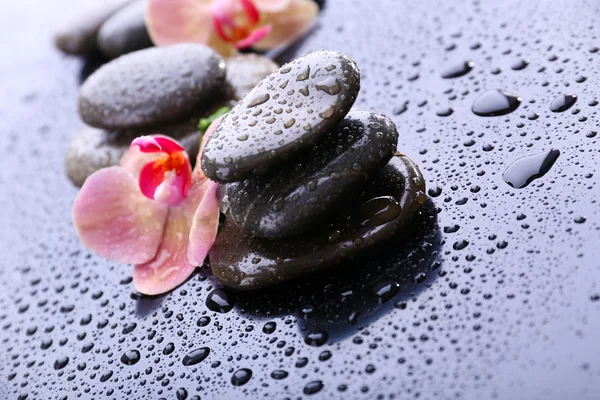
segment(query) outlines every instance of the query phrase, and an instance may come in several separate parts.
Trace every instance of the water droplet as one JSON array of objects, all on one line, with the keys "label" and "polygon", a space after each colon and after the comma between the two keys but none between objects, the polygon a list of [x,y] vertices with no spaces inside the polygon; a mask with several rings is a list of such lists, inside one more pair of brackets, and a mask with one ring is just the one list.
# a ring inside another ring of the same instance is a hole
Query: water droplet
[{"label": "water droplet", "polygon": [[395,219],[401,213],[401,205],[391,196],[382,196],[371,199],[364,203],[359,207],[358,214],[362,220],[363,225],[368,225],[373,227],[382,225]]},{"label": "water droplet", "polygon": [[296,122],[293,118],[289,120],[284,123],[284,126],[287,130],[287,128],[291,128],[295,123]]},{"label": "water droplet", "polygon": [[134,349],[130,350],[129,350],[122,354],[121,358],[121,362],[125,365],[129,366],[134,365],[140,360],[141,356],[139,351]]},{"label": "water droplet", "polygon": [[69,358],[65,356],[63,356],[55,360],[55,361],[53,366],[55,370],[59,370],[63,368],[68,364],[69,360]]},{"label": "water droplet", "polygon": [[311,305],[304,305],[299,312],[299,317],[304,320],[310,319],[310,318],[314,317],[314,316],[316,312],[315,308]]},{"label": "water droplet", "polygon": [[476,64],[472,61],[466,61],[462,63],[448,68],[441,74],[442,78],[447,79],[457,78],[465,75],[473,69]]},{"label": "water droplet", "polygon": [[323,81],[315,85],[316,89],[324,92],[330,95],[335,95],[339,94],[342,88],[341,84],[339,80],[333,77],[328,77]]},{"label": "water droplet", "polygon": [[251,370],[246,368],[243,368],[238,370],[232,375],[231,382],[233,386],[241,386],[248,382],[252,376],[252,372]]},{"label": "water droplet", "polygon": [[570,108],[576,103],[577,99],[577,94],[566,94],[559,96],[554,100],[550,106],[550,110],[553,112],[564,112]]},{"label": "water droplet", "polygon": [[322,345],[327,342],[328,337],[327,333],[320,331],[315,331],[317,332],[312,332],[305,336],[305,343],[311,346],[313,346],[317,347]]},{"label": "water droplet", "polygon": [[265,323],[265,325],[263,327],[263,332],[266,334],[272,334],[276,329],[276,323],[272,321]]},{"label": "water droplet", "polygon": [[210,349],[207,347],[202,347],[193,350],[184,356],[182,362],[184,366],[192,366],[197,364],[201,362],[207,358],[210,353]]},{"label": "water droplet", "polygon": [[186,400],[188,396],[188,393],[186,389],[184,388],[179,388],[176,392],[176,396],[177,400]]},{"label": "water droplet", "polygon": [[310,382],[305,386],[303,390],[304,394],[309,395],[315,394],[322,390],[323,386],[324,386],[322,381],[313,381],[311,382]]},{"label": "water droplet", "polygon": [[113,371],[111,370],[112,371],[108,371],[101,375],[100,380],[100,382],[105,382],[109,380],[112,376],[113,375]]},{"label": "water droplet", "polygon": [[454,109],[450,107],[449,107],[437,111],[436,114],[437,116],[446,117],[452,115],[454,111]]},{"label": "water droplet", "polygon": [[500,116],[508,114],[516,110],[519,106],[522,100],[518,95],[509,93],[502,90],[497,89],[495,90],[491,90],[483,94],[475,100],[472,107],[472,111],[477,115],[486,117],[493,116]]},{"label": "water droplet", "polygon": [[164,355],[168,355],[172,353],[175,349],[174,343],[170,342],[164,347],[164,348],[162,352]]},{"label": "water droplet", "polygon": [[548,172],[554,164],[560,154],[560,150],[552,149],[551,150],[520,158],[508,166],[502,176],[505,181],[511,186],[518,189],[523,188],[530,184],[534,180],[540,178]]},{"label": "water droplet", "polygon": [[123,334],[127,334],[132,332],[137,326],[137,324],[135,323],[129,323],[123,328],[122,333]]},{"label": "water droplet", "polygon": [[373,288],[373,293],[376,297],[379,304],[382,304],[392,299],[399,291],[399,286],[397,282],[391,281],[383,281],[376,284]]},{"label": "water droplet", "polygon": [[517,61],[511,65],[511,69],[518,71],[524,69],[529,65],[530,61],[526,59],[522,59]]},{"label": "water droplet", "polygon": [[228,292],[224,289],[214,289],[208,296],[206,300],[206,306],[212,311],[222,313],[227,313],[232,309],[234,305],[233,296]]},{"label": "water droplet", "polygon": [[330,106],[329,108],[319,114],[320,117],[324,119],[328,119],[332,117],[334,115],[335,111],[335,106]]},{"label": "water droplet", "polygon": [[270,94],[268,93],[258,93],[250,102],[248,105],[248,108],[256,107],[257,106],[266,103],[270,98]]},{"label": "water droplet", "polygon": [[308,79],[310,75],[310,66],[306,66],[306,69],[300,73],[297,77],[296,81],[304,81]]},{"label": "water droplet", "polygon": [[279,380],[284,379],[289,375],[288,372],[287,372],[283,370],[276,370],[271,373],[271,377],[274,379]]}]

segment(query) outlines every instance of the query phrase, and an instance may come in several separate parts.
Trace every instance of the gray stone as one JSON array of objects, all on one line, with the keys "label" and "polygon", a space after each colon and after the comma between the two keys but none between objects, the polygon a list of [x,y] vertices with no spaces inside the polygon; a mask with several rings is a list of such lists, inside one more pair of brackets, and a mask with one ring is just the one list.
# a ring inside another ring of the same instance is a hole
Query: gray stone
[{"label": "gray stone", "polygon": [[320,227],[293,238],[275,240],[255,237],[244,232],[228,217],[220,229],[215,242],[209,253],[212,271],[215,277],[226,286],[241,290],[250,290],[273,285],[320,271],[351,259],[360,254],[391,238],[409,234],[418,220],[422,206],[426,200],[424,179],[416,165],[405,156],[397,154],[360,193],[354,203],[338,209],[332,218],[323,222]]},{"label": "gray stone", "polygon": [[56,30],[54,38],[55,44],[59,49],[68,54],[79,55],[84,55],[89,53],[96,49],[96,41],[98,32],[104,22],[110,18],[113,14],[132,1],[130,0],[87,0],[89,1],[76,2],[73,11],[67,14],[66,18],[62,21]]},{"label": "gray stone", "polygon": [[228,212],[232,220],[246,232],[259,237],[278,238],[295,236],[313,227],[332,213],[340,203],[349,198],[355,193],[390,160],[396,150],[398,135],[395,124],[386,116],[365,111],[352,111],[323,140],[315,144],[309,151],[274,171],[262,176],[223,185],[221,192],[221,209]]},{"label": "gray stone", "polygon": [[341,52],[329,51],[320,51],[306,55],[284,66],[261,82],[231,111],[208,141],[203,157],[202,165],[205,172],[212,180],[223,182],[237,181],[265,173],[267,169],[283,161],[292,155],[309,148],[336,125],[346,114],[354,102],[360,87],[360,75],[355,62]]},{"label": "gray stone", "polygon": [[190,117],[177,122],[159,126],[135,130],[119,131],[112,131],[91,127],[84,127],[71,141],[67,150],[65,164],[67,175],[76,186],[81,186],[91,174],[102,168],[120,164],[123,153],[128,149],[133,139],[139,136],[158,134],[169,136],[177,140],[186,150],[193,167],[199,151],[200,135],[198,127],[198,119],[210,115],[212,109],[198,116]]},{"label": "gray stone", "polygon": [[146,28],[145,17],[145,12],[148,0],[136,0],[113,15],[103,24],[98,33],[97,42],[98,47],[103,54],[110,58],[116,58],[124,54],[150,47],[153,45]]},{"label": "gray stone", "polygon": [[233,87],[235,99],[239,101],[245,97],[253,88],[259,84],[262,79],[276,71],[279,67],[276,63],[269,58],[261,55],[251,53],[249,54],[239,54],[231,58],[227,59],[227,79]]},{"label": "gray stone", "polygon": [[202,106],[210,106],[216,98],[222,98],[225,79],[225,62],[221,57],[208,47],[196,44],[179,44],[171,46],[146,49],[122,56],[104,65],[88,78],[81,88],[79,96],[79,112],[83,120],[90,125],[111,130],[119,130],[145,127],[178,120],[187,116]]}]

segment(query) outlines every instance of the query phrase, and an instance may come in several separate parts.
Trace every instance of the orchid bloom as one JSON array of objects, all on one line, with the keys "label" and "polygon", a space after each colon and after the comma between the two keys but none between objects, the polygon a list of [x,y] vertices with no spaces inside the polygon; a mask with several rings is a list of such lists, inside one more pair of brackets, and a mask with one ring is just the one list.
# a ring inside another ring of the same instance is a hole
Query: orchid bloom
[{"label": "orchid bloom", "polygon": [[312,0],[149,0],[146,16],[146,25],[151,38],[155,45],[162,46],[184,42],[204,43],[225,57],[236,55],[238,49],[253,47],[260,50],[268,50],[294,41],[308,30],[318,14],[318,5]]},{"label": "orchid bloom", "polygon": [[[121,161],[121,165],[102,169],[94,173],[86,180],[73,205],[73,221],[79,237],[83,244],[101,256],[113,261],[135,265],[133,276],[133,284],[139,292],[150,295],[165,293],[183,283],[192,273],[197,265],[201,265],[214,241],[218,229],[219,211],[216,196],[216,184],[207,178],[200,167],[200,153],[197,165],[193,172],[186,152],[178,143],[166,136],[144,136],[135,139]],[[220,119],[214,122],[203,137],[203,143],[220,123]]]}]

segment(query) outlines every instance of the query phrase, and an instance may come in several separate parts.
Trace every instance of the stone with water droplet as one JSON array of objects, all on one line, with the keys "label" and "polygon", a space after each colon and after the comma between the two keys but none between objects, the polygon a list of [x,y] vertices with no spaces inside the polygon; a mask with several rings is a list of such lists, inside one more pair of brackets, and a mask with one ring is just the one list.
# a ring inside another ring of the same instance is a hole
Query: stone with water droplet
[{"label": "stone with water droplet", "polygon": [[279,238],[297,235],[311,228],[335,211],[337,205],[353,194],[383,167],[387,164],[396,150],[398,135],[395,124],[386,116],[364,111],[352,111],[338,126],[325,136],[324,140],[314,145],[309,152],[286,164],[276,171],[242,181],[226,184],[219,189],[222,210],[228,209],[231,219],[246,232],[260,237]]},{"label": "stone with water droplet", "polygon": [[[405,156],[397,154],[357,193],[357,197],[335,209],[333,215],[321,221],[328,229],[323,229],[318,226],[298,236],[277,240],[254,237],[242,231],[232,218],[227,218],[220,230],[209,255],[213,274],[224,285],[243,290],[255,289],[272,285],[319,271],[351,258],[396,235],[410,232],[426,198],[424,180],[417,166]],[[333,230],[339,232],[332,240],[330,234]],[[390,196],[396,202],[391,205]],[[362,208],[356,205],[368,204]]]},{"label": "stone with water droplet", "polygon": [[516,110],[519,106],[522,100],[518,95],[509,93],[502,90],[496,89],[484,93],[476,99],[472,106],[472,110],[476,115],[486,117],[506,115]]},{"label": "stone with water droplet", "polygon": [[[343,53],[332,51],[320,51],[306,55],[284,66],[262,81],[231,111],[208,141],[203,156],[202,166],[206,174],[213,180],[221,182],[239,181],[257,175],[261,175],[270,168],[285,161],[323,138],[346,114],[354,102],[360,87],[360,76],[356,64]],[[235,139],[241,135],[248,135],[248,144],[241,144]]]},{"label": "stone with water droplet", "polygon": [[227,75],[227,80],[233,89],[234,99],[238,101],[242,99],[256,86],[260,83],[260,81],[274,72],[278,69],[278,65],[269,58],[256,54],[239,54],[226,60]]},{"label": "stone with water droplet", "polygon": [[73,184],[80,187],[91,174],[102,168],[119,165],[122,157],[135,137],[148,135],[161,134],[175,138],[185,149],[191,162],[195,163],[199,149],[200,133],[198,129],[198,119],[207,117],[225,103],[219,102],[199,114],[173,123],[163,124],[145,128],[120,131],[111,131],[87,126],[81,129],[71,140],[67,149],[65,160],[65,167],[67,175]]},{"label": "stone with water droplet", "polygon": [[[212,105],[215,98],[219,99],[225,96],[229,88],[225,83],[225,62],[221,57],[208,47],[196,44],[179,44],[170,46],[146,49],[122,56],[104,65],[89,77],[82,86],[79,95],[79,112],[83,120],[90,125],[106,129],[122,129],[139,128],[174,121],[188,116],[198,111],[200,107]],[[181,74],[181,69],[190,70],[190,74]]]}]

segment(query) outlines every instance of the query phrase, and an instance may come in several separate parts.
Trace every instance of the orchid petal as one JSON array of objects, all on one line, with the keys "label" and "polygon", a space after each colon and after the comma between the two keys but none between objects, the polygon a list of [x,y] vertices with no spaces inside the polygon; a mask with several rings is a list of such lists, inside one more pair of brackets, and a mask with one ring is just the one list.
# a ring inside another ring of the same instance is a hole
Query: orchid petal
[{"label": "orchid petal", "polygon": [[[139,187],[144,196],[170,206],[177,206],[186,198],[192,183],[192,175],[190,163],[185,153],[179,153],[172,156],[165,156],[147,164],[141,169],[139,177]],[[172,158],[177,158],[175,161],[177,169],[168,168]]]},{"label": "orchid petal", "polygon": [[253,0],[254,3],[259,12],[266,12],[273,13],[282,11],[286,9],[289,5],[292,0]]},{"label": "orchid petal", "polygon": [[121,167],[109,167],[96,172],[87,179],[75,200],[72,211],[73,223],[80,239],[85,246],[99,255],[110,260],[122,263],[143,263],[152,259],[156,254],[163,234],[163,230],[168,211],[167,207],[157,202],[148,199],[140,193],[136,178],[129,172]]},{"label": "orchid petal", "polygon": [[138,146],[130,146],[128,150],[124,153],[121,159],[121,166],[132,174],[137,180],[143,167],[147,164],[157,159],[162,157],[163,155],[159,153],[146,153],[142,152]]},{"label": "orchid petal", "polygon": [[210,40],[213,27],[212,22],[212,16],[210,8],[210,0],[149,0],[146,15],[146,25],[150,36],[154,44],[158,46],[164,46],[177,43],[188,42],[207,44]]},{"label": "orchid petal", "polygon": [[140,150],[145,153],[164,152],[170,154],[176,152],[180,152],[185,150],[184,148],[172,139],[165,136],[141,136],[134,139],[131,144],[132,146],[134,145],[139,146]]},{"label": "orchid petal", "polygon": [[270,33],[272,29],[272,25],[267,25],[263,27],[255,30],[248,36],[244,39],[239,41],[235,44],[237,49],[242,49],[247,48],[253,46],[257,42],[265,38]]},{"label": "orchid petal", "polygon": [[209,180],[204,196],[195,213],[192,221],[192,225],[189,237],[188,256],[188,261],[194,265],[202,265],[207,255],[215,240],[217,234],[220,214],[216,193],[218,184]]},{"label": "orchid petal", "polygon": [[149,262],[135,266],[133,274],[133,283],[136,289],[143,294],[152,295],[162,294],[171,290],[183,283],[193,272],[196,267],[188,262],[187,255],[188,240],[190,229],[188,211],[183,207],[170,207],[162,240],[155,257]]},{"label": "orchid petal", "polygon": [[165,180],[165,172],[161,164],[159,159],[147,164],[141,169],[139,177],[139,187],[143,195],[150,199],[154,199],[157,189]]},{"label": "orchid petal", "polygon": [[261,14],[261,25],[272,25],[271,33],[263,39],[256,43],[253,47],[260,50],[268,50],[278,46],[292,42],[307,32],[312,25],[316,18],[319,10],[318,5],[312,0],[291,0],[287,8],[279,12],[271,13],[266,12]]}]

